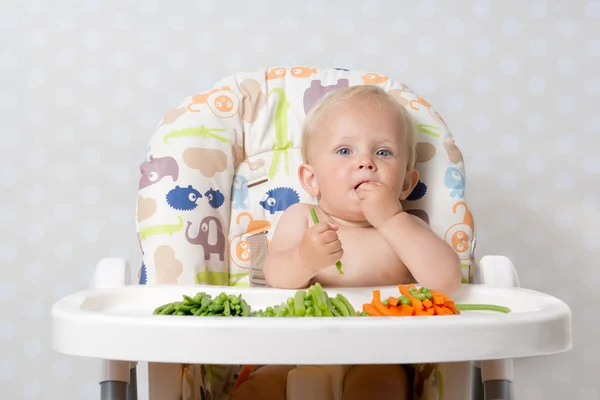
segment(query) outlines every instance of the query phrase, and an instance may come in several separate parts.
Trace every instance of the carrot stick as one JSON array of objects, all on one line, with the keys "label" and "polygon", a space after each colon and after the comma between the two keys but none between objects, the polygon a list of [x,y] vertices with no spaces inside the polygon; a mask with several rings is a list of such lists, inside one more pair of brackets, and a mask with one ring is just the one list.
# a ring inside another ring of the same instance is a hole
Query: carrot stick
[{"label": "carrot stick", "polygon": [[237,378],[234,385],[234,389],[238,388],[238,387],[246,381],[254,370],[256,369],[256,365],[244,365]]},{"label": "carrot stick", "polygon": [[393,308],[388,309],[381,301],[380,294],[380,290],[373,290],[373,301],[372,303],[376,309],[381,315],[388,316],[400,315],[399,311]]},{"label": "carrot stick", "polygon": [[363,304],[363,311],[367,313],[368,315],[373,316],[380,316],[380,315],[374,306],[370,304]]},{"label": "carrot stick", "polygon": [[388,304],[394,307],[398,306],[398,299],[392,296],[391,295],[388,299]]},{"label": "carrot stick", "polygon": [[423,310],[423,305],[421,301],[413,297],[408,290],[407,286],[402,285],[398,285],[401,294],[407,297],[411,300],[412,305],[415,310]]}]

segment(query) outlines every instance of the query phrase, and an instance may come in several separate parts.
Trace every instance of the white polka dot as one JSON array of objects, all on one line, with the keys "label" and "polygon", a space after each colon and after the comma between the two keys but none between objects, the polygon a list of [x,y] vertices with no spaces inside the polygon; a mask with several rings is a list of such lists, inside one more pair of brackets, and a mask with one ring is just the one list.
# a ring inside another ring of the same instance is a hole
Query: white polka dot
[{"label": "white polka dot", "polygon": [[94,148],[86,147],[81,152],[81,161],[84,166],[94,167],[99,165],[102,159],[100,150],[98,148]]},{"label": "white polka dot", "polygon": [[462,35],[466,30],[466,24],[461,20],[457,18],[453,17],[446,23],[446,29],[449,34],[454,35]]},{"label": "white polka dot", "polygon": [[565,95],[557,97],[556,102],[556,107],[559,113],[565,115],[570,115],[576,110],[577,106],[577,100],[572,96],[568,95]]},{"label": "white polka dot", "polygon": [[568,57],[563,57],[561,58],[560,58],[557,65],[557,69],[560,74],[564,76],[568,76],[573,74],[576,72],[577,68],[577,63],[575,59]]},{"label": "white polka dot", "polygon": [[45,195],[45,191],[43,187],[39,184],[33,184],[28,188],[26,189],[24,199],[26,204],[35,205],[39,205],[44,199]]},{"label": "white polka dot", "polygon": [[449,112],[455,114],[459,112],[463,109],[464,104],[464,100],[462,95],[458,94],[451,94],[445,97],[445,112]]},{"label": "white polka dot", "polygon": [[41,0],[29,0],[27,3],[27,8],[29,12],[34,13],[41,13],[45,11],[46,9],[44,2]]},{"label": "white polka dot", "polygon": [[19,102],[18,96],[16,92],[10,89],[6,89],[1,91],[0,94],[0,108],[7,109],[13,109],[17,107]]},{"label": "white polka dot", "polygon": [[500,174],[499,179],[500,186],[504,189],[512,191],[517,189],[518,185],[518,181],[516,176],[514,172],[510,171],[505,171]]},{"label": "white polka dot", "polygon": [[[325,47],[325,43],[323,37],[319,36],[312,36],[308,39],[306,47],[308,52],[314,54],[318,54],[323,53]],[[364,39],[363,41],[363,45],[365,43]]]},{"label": "white polka dot", "polygon": [[7,283],[0,283],[0,302],[12,302],[16,297],[16,286],[14,285],[10,285]]},{"label": "white polka dot", "polygon": [[60,242],[54,246],[54,254],[56,258],[62,261],[65,261],[71,258],[72,254],[72,246],[70,243],[64,242]]},{"label": "white polka dot", "polygon": [[528,86],[529,90],[529,92],[534,95],[539,95],[544,93],[546,85],[546,81],[544,77],[539,76],[535,76],[530,79]]},{"label": "white polka dot", "polygon": [[223,24],[225,28],[226,29],[230,31],[237,32],[243,29],[245,25],[244,26],[244,21],[240,16],[236,15],[226,15],[224,20],[224,24]]},{"label": "white polka dot", "polygon": [[504,36],[517,36],[520,32],[520,25],[518,21],[512,18],[511,18],[504,21],[502,27],[502,32]]},{"label": "white polka dot", "polygon": [[491,5],[490,1],[486,0],[476,0],[474,6],[473,4],[472,10],[474,17],[482,19],[484,18],[488,18],[491,14]]},{"label": "white polka dot", "polygon": [[600,18],[600,1],[588,1],[584,9],[585,15],[589,18],[596,19]]},{"label": "white polka dot", "polygon": [[267,35],[263,34],[256,34],[252,39],[252,46],[253,50],[257,52],[261,52],[261,53],[265,51],[269,48],[269,38]]},{"label": "white polka dot", "polygon": [[555,145],[555,149],[557,153],[563,154],[568,153],[572,153],[574,150],[573,136],[569,134],[563,134],[556,137]]},{"label": "white polka dot", "polygon": [[584,131],[587,133],[600,133],[600,115],[597,115],[593,116],[587,117],[584,123]]},{"label": "white polka dot", "polygon": [[410,31],[411,25],[409,21],[407,19],[403,18],[396,18],[393,22],[392,29],[395,34],[399,34],[402,35],[406,34]]},{"label": "white polka dot", "polygon": [[96,205],[98,202],[100,195],[100,191],[98,187],[89,185],[83,188],[81,192],[81,198],[83,202],[84,203],[88,205]]},{"label": "white polka dot", "polygon": [[72,106],[73,104],[74,98],[74,94],[72,89],[70,88],[60,88],[56,90],[56,92],[55,101],[58,106]]},{"label": "white polka dot", "polygon": [[[152,32],[144,32],[140,37],[140,46],[143,50],[148,51],[152,51],[156,50],[159,46],[159,41],[161,40],[156,33]],[[199,33],[196,37],[196,48],[198,48],[198,43],[201,38],[203,34],[206,35],[207,33]]]},{"label": "white polka dot", "polygon": [[586,55],[591,58],[599,58],[600,56],[600,39],[590,39],[585,42]]},{"label": "white polka dot", "polygon": [[31,319],[39,319],[44,312],[41,301],[39,300],[29,300],[23,307],[23,314],[26,318]]},{"label": "white polka dot", "polygon": [[418,40],[417,47],[419,53],[425,55],[430,55],[434,53],[436,48],[436,45],[432,38],[426,36]]},{"label": "white polka dot", "polygon": [[546,127],[546,123],[544,118],[540,116],[532,116],[527,119],[527,130],[532,133],[541,133],[544,131]]},{"label": "white polka dot", "polygon": [[16,335],[17,330],[14,324],[10,321],[2,320],[4,321],[0,321],[0,339],[7,340],[11,339],[12,338]]},{"label": "white polka dot", "polygon": [[530,5],[529,9],[531,17],[535,19],[540,19],[545,17],[547,8],[546,3],[542,1],[533,1]]},{"label": "white polka dot", "polygon": [[559,267],[567,267],[571,265],[573,261],[572,255],[572,251],[570,248],[560,247],[554,249],[553,259],[555,264]]},{"label": "white polka dot", "polygon": [[44,46],[46,42],[46,37],[44,33],[36,29],[35,28],[31,34],[30,39],[31,40],[29,40],[32,47],[36,48],[40,48]]},{"label": "white polka dot", "polygon": [[[592,231],[586,231],[588,232],[583,232],[582,237],[582,243],[585,249],[593,251],[600,249],[600,232]],[[600,280],[600,274],[594,271],[597,275],[596,280]],[[595,286],[600,286],[600,282],[597,282]]]},{"label": "white polka dot", "polygon": [[69,378],[72,374],[72,367],[70,362],[66,360],[56,360],[53,366],[53,371],[55,376],[62,378]]},{"label": "white polka dot", "polygon": [[416,12],[419,17],[424,19],[427,18],[432,18],[435,14],[435,2],[432,0],[422,0],[418,2],[417,3]]},{"label": "white polka dot", "polygon": [[490,126],[490,122],[488,116],[486,115],[480,114],[482,115],[477,115],[473,116],[471,123],[471,125],[474,131],[480,133],[486,132],[488,130]]},{"label": "white polka dot", "polygon": [[37,357],[41,353],[41,349],[42,347],[40,339],[36,338],[28,341],[24,344],[23,352],[26,358],[33,358]]},{"label": "white polka dot", "polygon": [[83,8],[86,13],[90,14],[94,14],[98,13],[101,9],[102,8],[102,4],[101,0],[85,0],[83,3]]},{"label": "white polka dot", "polygon": [[75,54],[72,50],[68,49],[63,49],[59,51],[58,51],[56,55],[56,61],[59,66],[66,68],[73,66],[75,58]]},{"label": "white polka dot", "polygon": [[122,108],[126,107],[130,104],[132,99],[132,95],[130,91],[127,89],[121,88],[114,90],[112,97],[113,100],[113,104],[117,106],[118,107],[122,107]]},{"label": "white polka dot", "polygon": [[34,69],[28,73],[26,80],[27,84],[28,87],[33,89],[42,86],[45,82],[46,79],[44,70],[40,68],[36,68]]},{"label": "white polka dot", "polygon": [[35,399],[39,398],[41,391],[40,386],[40,382],[37,380],[32,380],[34,381],[29,381],[24,384],[23,393],[23,397],[28,400],[31,399]]},{"label": "white polka dot", "polygon": [[547,43],[546,40],[542,39],[534,39],[529,42],[529,52],[530,56],[538,57],[544,55],[546,52],[547,47]]},{"label": "white polka dot", "polygon": [[72,204],[57,204],[54,209],[54,216],[56,220],[62,222],[66,222],[72,220],[73,216],[73,208]]},{"label": "white polka dot", "polygon": [[452,55],[444,60],[445,65],[446,69],[449,73],[454,75],[458,75],[462,73],[464,68],[464,61],[460,56],[456,55]]},{"label": "white polka dot", "polygon": [[491,85],[490,80],[488,76],[483,76],[479,75],[481,76],[475,76],[472,80],[472,89],[474,93],[479,94],[484,94],[489,92],[490,90]]},{"label": "white polka dot", "polygon": [[[361,10],[362,10],[361,15],[370,18],[375,18],[379,16],[381,8],[379,0],[363,0]],[[322,2],[317,0],[312,3],[322,4]]]},{"label": "white polka dot", "polygon": [[84,108],[83,113],[83,119],[86,124],[90,126],[97,126],[100,122],[102,118],[102,116],[101,112],[98,108],[90,106]]},{"label": "white polka dot", "polygon": [[169,18],[167,23],[170,29],[177,32],[185,31],[188,27],[188,23],[187,18],[181,15],[174,15]]},{"label": "white polka dot", "polygon": [[13,166],[6,166],[1,169],[0,170],[0,185],[8,187],[14,186],[18,179],[18,175],[17,168]]},{"label": "white polka dot", "polygon": [[19,23],[18,19],[16,15],[11,13],[4,13],[0,14],[0,26],[3,30],[10,31],[16,30],[16,27],[17,29]]},{"label": "white polka dot", "polygon": [[591,175],[595,175],[600,174],[600,154],[596,154],[594,155],[585,155],[583,159],[582,165],[584,172]]},{"label": "white polka dot", "polygon": [[87,223],[83,226],[82,227],[80,231],[80,237],[86,241],[92,243],[97,242],[99,238],[101,233],[98,225],[90,222],[91,223]]},{"label": "white polka dot", "polygon": [[13,378],[15,374],[17,368],[13,360],[5,359],[1,360],[0,361],[0,379],[5,380],[9,380]]},{"label": "white polka dot", "polygon": [[[380,53],[380,46],[381,48],[380,40],[375,36],[366,36],[361,39],[361,48],[363,53],[370,55],[376,55]],[[322,49],[317,51],[322,52]]]},{"label": "white polka dot", "polygon": [[124,185],[128,183],[130,179],[131,172],[129,166],[125,165],[117,165],[112,168],[111,174],[113,183],[120,185]]},{"label": "white polka dot", "polygon": [[24,269],[23,275],[23,279],[27,281],[38,280],[43,276],[44,266],[38,261],[34,261],[27,264]]},{"label": "white polka dot", "polygon": [[176,70],[182,70],[186,68],[187,64],[188,56],[186,52],[179,50],[178,50],[171,54],[169,58],[169,62],[172,68]]},{"label": "white polka dot", "polygon": [[[159,8],[159,5],[158,0],[147,0],[145,1],[140,3],[141,11],[146,14],[156,14]],[[205,3],[203,2],[198,2],[197,4],[201,3]]]},{"label": "white polka dot", "polygon": [[255,16],[260,17],[269,15],[271,10],[272,4],[269,0],[250,0],[249,2],[251,11],[253,16]]},{"label": "white polka dot", "polygon": [[14,51],[10,50],[4,50],[0,55],[0,68],[7,70],[15,69],[17,68],[19,64],[19,60],[17,55]]},{"label": "white polka dot", "polygon": [[38,223],[31,223],[26,227],[26,231],[25,236],[28,242],[30,243],[34,243],[39,242],[44,238],[45,234],[44,226],[42,224]]},{"label": "white polka dot", "polygon": [[481,174],[486,173],[489,169],[489,157],[484,154],[472,154],[470,159],[469,166],[469,170]]},{"label": "white polka dot", "polygon": [[83,41],[86,48],[94,49],[98,48],[101,44],[102,40],[102,38],[101,34],[97,31],[95,30],[91,30],[93,31],[86,32],[83,37]]},{"label": "white polka dot", "polygon": [[132,55],[130,51],[128,50],[120,50],[115,53],[113,61],[114,62],[114,66],[118,68],[128,68],[132,63]]},{"label": "white polka dot", "polygon": [[127,15],[125,14],[119,13],[114,16],[114,24],[117,29],[122,30],[127,30],[131,29],[131,21]]},{"label": "white polka dot", "polygon": [[600,197],[597,195],[594,194],[590,195],[585,195],[582,202],[583,209],[585,213],[590,214],[596,213],[600,212]]},{"label": "white polka dot", "polygon": [[84,85],[89,86],[95,86],[99,85],[102,81],[103,76],[101,71],[97,69],[91,68],[93,69],[86,69],[83,73],[83,81]]},{"label": "white polka dot", "polygon": [[21,140],[21,135],[18,129],[13,125],[12,125],[7,121],[3,129],[3,133],[0,137],[0,149],[14,149],[20,144]]},{"label": "white polka dot", "polygon": [[558,21],[558,34],[561,36],[566,37],[575,36],[578,30],[578,26],[577,25],[574,21],[566,19],[562,19]]},{"label": "white polka dot", "polygon": [[110,220],[115,225],[120,225],[128,223],[134,221],[134,217],[132,217],[132,213],[129,208],[121,207],[116,207],[112,210]]},{"label": "white polka dot", "polygon": [[61,162],[58,162],[53,167],[53,176],[54,180],[60,183],[66,184],[72,182],[74,178],[75,172],[75,166]]},{"label": "white polka dot", "polygon": [[561,210],[562,211],[557,211],[554,217],[555,226],[560,229],[570,229],[572,226],[573,219],[571,214],[569,211]]},{"label": "white polka dot", "polygon": [[544,171],[545,167],[545,161],[542,155],[538,154],[532,154],[527,158],[526,163],[526,168],[529,172],[536,173],[540,173]]},{"label": "white polka dot", "polygon": [[343,34],[349,34],[354,31],[355,25],[354,21],[348,17],[344,16],[336,19],[335,24],[337,31]]},{"label": "white polka dot", "polygon": [[17,249],[10,243],[0,243],[0,261],[4,263],[11,263],[17,260],[18,254]]},{"label": "white polka dot", "polygon": [[514,153],[518,152],[519,148],[519,139],[516,135],[506,134],[499,137],[499,144],[500,150],[504,153]]},{"label": "white polka dot", "polygon": [[600,78],[590,78],[585,80],[584,85],[584,92],[589,95],[594,96],[600,96]]},{"label": "white polka dot", "polygon": [[54,284],[53,291],[53,296],[57,299],[59,299],[69,295],[73,293],[73,288],[71,283],[65,282],[58,282]]},{"label": "white polka dot", "polygon": [[[392,63],[391,65],[393,70],[398,73],[403,73],[408,70],[409,65],[409,61],[407,56],[403,55],[398,55],[393,58]],[[343,64],[339,64],[336,59],[337,66],[338,65],[345,65]]]},{"label": "white polka dot", "polygon": [[[47,107],[43,108],[38,106],[31,106],[25,116],[28,121],[30,125],[38,126],[46,122],[46,113]],[[42,129],[44,127],[39,127]]]},{"label": "white polka dot", "polygon": [[511,114],[515,113],[518,109],[520,104],[520,100],[517,97],[508,95],[501,98],[500,103],[500,109],[503,113],[507,114]]},{"label": "white polka dot", "polygon": [[473,40],[473,53],[477,56],[488,56],[491,50],[491,44],[490,40],[486,37],[480,37]]},{"label": "white polka dot", "polygon": [[0,223],[8,225],[9,224],[13,224],[19,221],[19,212],[14,206],[8,205],[0,205]]},{"label": "white polka dot", "polygon": [[572,176],[568,174],[565,172],[559,172],[556,176],[554,183],[555,184],[557,189],[563,191],[563,192],[567,192],[571,190],[575,187],[575,183]]},{"label": "white polka dot", "polygon": [[423,95],[431,93],[435,90],[436,84],[435,78],[432,76],[421,76],[414,80],[414,84],[411,85],[415,92],[419,94],[423,94]]},{"label": "white polka dot", "polygon": [[213,0],[204,0],[202,1],[193,3],[196,10],[196,13],[201,16],[208,16],[213,15],[214,8],[214,4]]}]

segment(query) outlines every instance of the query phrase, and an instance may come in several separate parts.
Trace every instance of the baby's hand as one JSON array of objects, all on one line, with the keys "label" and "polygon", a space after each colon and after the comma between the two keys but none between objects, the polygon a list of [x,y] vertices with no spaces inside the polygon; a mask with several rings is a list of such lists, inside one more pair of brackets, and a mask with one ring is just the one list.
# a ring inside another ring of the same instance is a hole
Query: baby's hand
[{"label": "baby's hand", "polygon": [[356,191],[360,201],[360,206],[366,219],[373,227],[378,228],[386,221],[403,210],[400,202],[395,193],[386,185],[380,182],[368,182],[360,185]]},{"label": "baby's hand", "polygon": [[334,224],[331,225],[326,222],[322,221],[307,229],[301,241],[299,248],[300,255],[304,266],[316,272],[329,266],[340,260],[343,255],[342,245],[336,232],[340,228]]}]

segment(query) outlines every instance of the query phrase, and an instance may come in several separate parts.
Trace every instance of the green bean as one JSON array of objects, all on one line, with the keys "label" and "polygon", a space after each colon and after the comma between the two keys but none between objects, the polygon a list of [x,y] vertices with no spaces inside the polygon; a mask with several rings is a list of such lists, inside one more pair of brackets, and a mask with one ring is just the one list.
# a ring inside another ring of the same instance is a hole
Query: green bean
[{"label": "green bean", "polygon": [[238,296],[230,295],[227,297],[231,304],[236,305],[240,303],[240,298]]},{"label": "green bean", "polygon": [[478,311],[495,311],[499,312],[508,313],[511,311],[510,308],[502,306],[483,304],[455,304],[456,309],[463,311],[469,311],[473,310]]},{"label": "green bean", "polygon": [[350,303],[343,295],[337,293],[336,298],[344,304],[348,310],[350,314],[350,316],[356,316],[356,312],[354,308]]},{"label": "green bean", "polygon": [[242,316],[244,316],[244,317],[249,315],[250,309],[248,305],[245,301],[242,300],[241,302],[242,310]]},{"label": "green bean", "polygon": [[305,303],[305,295],[306,291],[300,290],[295,294],[294,299],[294,311],[296,316],[304,316],[306,313],[306,309],[307,307]]},{"label": "green bean", "polygon": [[169,304],[162,310],[161,310],[159,314],[162,315],[168,315],[175,311],[175,307],[173,304]]},{"label": "green bean", "polygon": [[339,313],[338,316],[342,315],[340,316],[350,316],[350,312],[343,302],[336,298],[330,298],[330,300],[332,304]]},{"label": "green bean", "polygon": [[156,308],[155,309],[153,312],[154,315],[156,315],[160,314],[161,311],[169,305],[167,304],[163,304],[165,305],[162,305]]},{"label": "green bean", "polygon": [[[314,223],[317,224],[319,223],[319,220],[313,207],[311,207],[310,210],[311,215]],[[345,273],[342,270],[342,265],[341,261],[337,261],[335,265],[340,275]]]},{"label": "green bean", "polygon": [[224,309],[223,314],[227,316],[229,316],[231,313],[229,300],[226,300],[224,304]]}]

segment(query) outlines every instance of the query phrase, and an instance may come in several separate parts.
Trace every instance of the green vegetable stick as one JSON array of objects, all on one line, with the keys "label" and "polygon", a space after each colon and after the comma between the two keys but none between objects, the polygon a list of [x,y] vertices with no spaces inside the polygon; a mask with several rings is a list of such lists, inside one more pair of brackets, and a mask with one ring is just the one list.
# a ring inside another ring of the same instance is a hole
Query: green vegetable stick
[{"label": "green vegetable stick", "polygon": [[501,306],[485,304],[455,304],[455,306],[458,310],[465,311],[496,311],[506,313],[510,313],[510,308],[505,307]]},{"label": "green vegetable stick", "polygon": [[347,317],[350,316],[350,312],[344,304],[343,302],[336,298],[330,298],[330,300],[332,304],[337,310],[341,316]]},{"label": "green vegetable stick", "polygon": [[296,316],[300,316],[301,317],[305,315],[306,314],[305,297],[305,291],[301,290],[297,291],[294,297],[294,311]]},{"label": "green vegetable stick", "polygon": [[[312,206],[310,210],[313,221],[315,224],[319,223],[319,220],[316,214],[316,212]],[[344,272],[342,270],[342,265],[341,261],[337,261],[336,264],[337,269],[340,274],[344,274]]]},{"label": "green vegetable stick", "polygon": [[348,310],[350,314],[350,316],[356,316],[356,311],[347,299],[342,295],[338,293],[336,296],[336,298],[344,304]]}]

